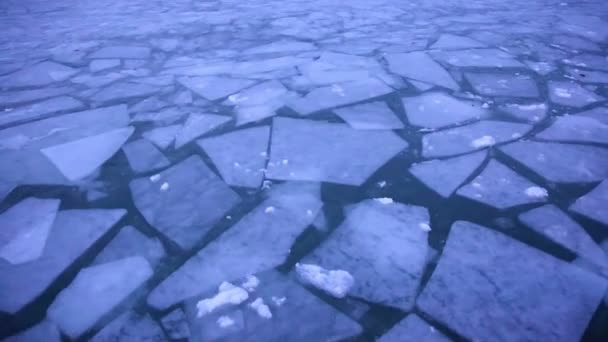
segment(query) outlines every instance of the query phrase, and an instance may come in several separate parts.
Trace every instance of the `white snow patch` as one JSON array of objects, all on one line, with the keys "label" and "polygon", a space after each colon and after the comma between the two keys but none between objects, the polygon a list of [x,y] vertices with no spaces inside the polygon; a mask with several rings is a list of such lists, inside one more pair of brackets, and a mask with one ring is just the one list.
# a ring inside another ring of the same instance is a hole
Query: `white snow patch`
[{"label": "white snow patch", "polygon": [[164,192],[168,190],[169,188],[169,183],[165,182],[161,185],[160,190]]},{"label": "white snow patch", "polygon": [[555,88],[554,91],[555,95],[559,97],[566,98],[570,98],[572,97],[572,93],[570,93],[568,89],[562,88]]},{"label": "white snow patch", "polygon": [[196,305],[198,310],[197,317],[201,317],[212,312],[220,307],[228,305],[237,305],[247,300],[249,296],[247,291],[228,282],[222,282],[218,289],[218,293],[213,297],[201,300]]},{"label": "white snow patch", "polygon": [[548,193],[547,190],[541,187],[535,186],[531,186],[533,187],[530,187],[525,190],[525,194],[529,197],[534,198],[544,198],[548,197]]},{"label": "white snow patch", "polygon": [[382,198],[375,198],[374,200],[381,203],[382,204],[390,204],[394,203],[393,199],[392,198],[384,197]]},{"label": "white snow patch", "polygon": [[491,146],[495,144],[496,142],[494,138],[494,137],[486,135],[474,140],[471,142],[471,146],[475,148],[479,148]]},{"label": "white snow patch", "polygon": [[222,328],[226,328],[231,326],[234,325],[235,322],[230,317],[226,316],[220,316],[217,320],[217,322],[218,326]]},{"label": "white snow patch", "polygon": [[272,296],[271,299],[276,306],[279,307],[283,305],[287,298],[285,297],[280,297]]},{"label": "white snow patch", "polygon": [[240,286],[250,292],[254,291],[260,283],[259,279],[256,277],[252,275],[248,275],[246,281]]},{"label": "white snow patch", "polygon": [[344,298],[354,283],[354,278],[349,272],[342,270],[327,270],[318,265],[310,264],[304,264],[296,263],[296,271],[300,279],[319,289],[320,289],[333,296],[339,298]]},{"label": "white snow patch", "polygon": [[155,182],[159,181],[161,177],[161,175],[160,174],[156,174],[154,175],[153,175],[149,177],[150,181]]},{"label": "white snow patch", "polygon": [[269,308],[264,302],[262,298],[258,298],[248,305],[257,312],[260,317],[268,319],[272,318],[272,314]]},{"label": "white snow patch", "polygon": [[273,213],[275,210],[276,209],[272,206],[268,206],[270,207],[265,208],[265,211],[263,212],[268,213]]},{"label": "white snow patch", "polygon": [[421,229],[426,232],[430,232],[431,230],[431,228],[429,224],[424,222],[419,224],[420,229]]}]

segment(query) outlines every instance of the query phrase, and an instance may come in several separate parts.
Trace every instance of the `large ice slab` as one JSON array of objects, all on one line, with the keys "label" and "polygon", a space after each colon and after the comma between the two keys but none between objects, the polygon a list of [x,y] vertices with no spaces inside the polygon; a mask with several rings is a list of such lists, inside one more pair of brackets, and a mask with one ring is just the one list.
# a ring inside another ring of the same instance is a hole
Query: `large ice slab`
[{"label": "large ice slab", "polygon": [[565,81],[551,81],[548,83],[549,91],[549,97],[552,102],[561,105],[579,108],[601,101],[605,100],[605,98],[591,91],[584,88],[580,85],[578,83]]},{"label": "large ice slab", "polygon": [[109,131],[129,125],[129,116],[124,105],[118,105],[116,106],[106,107],[62,115],[9,128],[0,131],[0,150],[5,149],[11,149],[15,150],[24,149],[39,150],[45,147],[56,145]]},{"label": "large ice slab", "polygon": [[247,79],[238,79],[219,76],[204,76],[200,77],[184,77],[178,78],[178,82],[200,96],[208,100],[213,101],[226,97],[237,92],[242,89],[246,88],[255,84],[255,81]]},{"label": "large ice slab", "polygon": [[58,212],[42,255],[34,261],[18,265],[13,265],[0,261],[0,293],[6,294],[0,297],[0,311],[11,313],[16,313],[43,293],[73,262],[90,248],[96,241],[104,236],[114,224],[126,214],[126,210],[120,209],[111,210],[97,209],[88,210],[67,210]]},{"label": "large ice slab", "polygon": [[430,53],[434,58],[457,67],[475,67],[498,68],[511,68],[513,67],[526,68],[526,66],[517,60],[511,55],[498,49],[467,49],[469,50],[447,51],[434,51]]},{"label": "large ice slab", "polygon": [[568,183],[591,182],[600,181],[608,177],[608,150],[597,147],[581,145],[537,142],[533,141],[521,141],[500,147],[500,150],[532,170],[549,182],[562,183]]},{"label": "large ice slab", "polygon": [[388,106],[385,102],[373,102],[347,107],[340,108],[334,110],[334,113],[347,123],[354,129],[370,130],[383,129],[400,129],[404,128],[404,124]]},{"label": "large ice slab", "polygon": [[192,113],[184,124],[182,128],[175,137],[175,148],[178,149],[202,135],[226,123],[232,119],[229,117],[213,114],[198,114]]},{"label": "large ice slab", "polygon": [[150,171],[160,168],[163,168],[169,165],[169,160],[150,142],[144,139],[139,139],[123,146],[123,150],[127,158],[129,165],[134,172],[139,173]]},{"label": "large ice slab", "polygon": [[431,44],[431,49],[450,50],[455,50],[471,48],[479,48],[484,47],[484,44],[471,38],[464,36],[462,36],[446,33],[440,35],[437,41],[432,45]]},{"label": "large ice slab", "polygon": [[34,65],[25,67],[22,69],[6,76],[0,78],[0,83],[4,87],[18,87],[41,86],[65,80],[69,78],[78,72],[78,70],[52,61],[45,61]]},{"label": "large ice slab", "polygon": [[147,59],[151,54],[150,48],[138,46],[119,45],[117,46],[110,46],[104,47],[91,54],[88,58],[97,59],[110,59],[114,58],[125,59]]},{"label": "large ice slab", "polygon": [[607,281],[602,278],[487,228],[470,223],[460,221],[453,224],[441,258],[429,282],[418,299],[417,305],[421,311],[442,322],[468,340],[491,341],[532,341],[545,340],[549,336],[553,339],[563,341],[576,341],[580,339],[607,289]]},{"label": "large ice slab", "polygon": [[449,342],[451,340],[419,317],[415,314],[410,314],[398,323],[385,334],[378,339],[378,342],[418,342],[422,341],[429,342]]},{"label": "large ice slab", "polygon": [[530,103],[526,104],[508,104],[500,105],[498,108],[512,117],[528,122],[535,123],[543,120],[547,115],[548,108],[547,104],[543,103]]},{"label": "large ice slab", "polygon": [[466,179],[480,166],[485,159],[487,154],[486,152],[479,152],[471,154],[442,160],[436,159],[414,164],[408,171],[427,186],[444,198],[450,197],[459,186],[463,184]]},{"label": "large ice slab", "polygon": [[118,101],[123,101],[134,98],[150,96],[158,92],[160,88],[157,86],[144,83],[134,82],[121,82],[112,84],[101,90],[95,93],[90,97],[93,102],[104,103]]},{"label": "large ice slab", "polygon": [[571,211],[592,219],[605,225],[608,225],[608,212],[606,209],[606,204],[608,200],[608,181],[604,181],[596,187],[593,190],[579,198],[569,209]]},{"label": "large ice slab", "polygon": [[163,342],[167,340],[160,326],[148,315],[141,315],[132,311],[127,311],[116,318],[107,325],[91,338],[92,342],[136,341],[147,342]]},{"label": "large ice slab", "polygon": [[0,115],[0,126],[11,124],[16,124],[43,118],[47,117],[51,114],[55,113],[75,110],[83,108],[83,103],[75,98],[68,96],[58,96],[39,102],[4,112]]},{"label": "large ice slab", "polygon": [[[192,333],[190,341],[195,342],[218,341],[244,341],[248,342],[261,341],[277,342],[284,341],[338,341],[349,340],[362,333],[362,328],[356,322],[315,296],[287,277],[275,271],[271,271],[256,275],[261,283],[250,295],[250,300],[243,304],[225,309],[221,312],[198,317],[193,303],[186,308]],[[267,306],[269,315],[262,317],[251,306],[257,300]]]},{"label": "large ice slab", "polygon": [[[271,155],[266,174],[267,178],[285,180],[323,181],[343,184],[360,185],[375,171],[398,153],[407,147],[407,143],[392,132],[386,131],[355,130],[344,124],[338,124],[319,121],[302,120],[287,118],[275,118],[273,122],[271,145]],[[365,156],[365,158],[356,158],[352,156]]]},{"label": "large ice slab", "polygon": [[148,262],[143,257],[137,256],[122,259],[82,269],[71,284],[63,290],[59,294],[47,311],[48,317],[58,325],[62,332],[74,339],[91,329],[102,317],[124,300],[152,276],[153,272]]},{"label": "large ice slab", "polygon": [[295,240],[314,220],[322,205],[320,198],[320,188],[318,184],[294,183],[287,183],[272,189],[268,198],[228,230],[185,263],[153,290],[148,298],[148,304],[157,309],[164,309],[176,303],[205,292],[213,291],[222,281],[231,281],[255,273],[271,269],[283,263],[288,255]]},{"label": "large ice slab", "polygon": [[224,103],[227,105],[235,105],[236,125],[242,125],[260,120],[275,115],[276,110],[282,107],[288,100],[296,97],[295,93],[290,92],[283,84],[276,80],[270,80],[251,87],[229,97]]},{"label": "large ice slab", "polygon": [[440,92],[432,92],[412,97],[403,97],[402,101],[409,123],[413,125],[428,128],[439,128],[481,118],[487,116],[488,111],[481,106],[479,102],[461,100]]},{"label": "large ice slab", "polygon": [[33,261],[39,258],[42,254],[48,237],[56,216],[60,204],[60,200],[54,199],[40,199],[31,197],[23,200],[7,210],[0,215],[0,253],[0,257],[12,264],[21,264]]},{"label": "large ice slab", "polygon": [[348,294],[368,301],[398,308],[407,311],[413,309],[421,277],[426,265],[429,249],[427,241],[429,233],[420,225],[429,226],[429,214],[425,208],[394,203],[385,204],[376,200],[366,200],[353,207],[342,224],[317,248],[302,260],[302,263],[318,265],[326,269],[337,269],[346,271],[354,277],[354,284]]},{"label": "large ice slab", "polygon": [[56,326],[52,323],[47,320],[45,320],[40,323],[29,329],[14,336],[9,337],[3,340],[5,342],[31,342],[35,341],[56,342],[60,342],[62,341],[60,333]]},{"label": "large ice slab", "polygon": [[546,201],[546,191],[518,174],[499,162],[492,159],[481,173],[468,184],[458,190],[457,194],[477,202],[483,203],[498,209],[504,209],[519,205]]},{"label": "large ice slab", "polygon": [[41,152],[62,172],[65,177],[71,181],[79,180],[90,175],[101,166],[117,152],[128,139],[134,131],[134,127],[126,127],[93,136],[80,139],[42,149]]},{"label": "large ice slab", "polygon": [[190,248],[211,229],[211,228],[223,215],[240,201],[240,197],[218,178],[205,164],[198,156],[192,156],[155,176],[139,178],[131,181],[130,188],[136,207],[145,218],[147,222],[184,249]]},{"label": "large ice slab", "polygon": [[554,205],[546,205],[518,215],[520,221],[530,228],[559,244],[599,266],[608,266],[608,257],[604,252],[593,240],[587,233],[583,227]]},{"label": "large ice slab", "polygon": [[579,115],[567,115],[556,118],[552,125],[535,136],[538,138],[545,140],[565,142],[594,143],[601,143],[608,144],[608,123],[604,123],[593,118]]},{"label": "large ice slab", "polygon": [[494,73],[465,73],[466,78],[476,92],[481,95],[487,96],[510,97],[536,98],[540,96],[538,88],[534,79],[529,76],[522,74],[517,75]]},{"label": "large ice slab", "polygon": [[270,136],[270,127],[265,126],[235,131],[222,135],[208,138],[197,141],[198,145],[204,150],[211,159],[226,183],[233,186],[239,186],[253,188],[258,188],[264,177],[264,171],[266,164],[268,144]]},{"label": "large ice slab", "polygon": [[498,121],[491,121],[482,121],[465,126],[435,132],[424,135],[422,139],[422,152],[425,158],[448,156],[459,154],[477,150],[517,139],[532,129],[531,125],[517,123]]},{"label": "large ice slab", "polygon": [[449,73],[443,67],[424,52],[418,51],[408,53],[390,54],[385,56],[391,71],[406,78],[431,84],[454,90],[458,90],[459,86]]},{"label": "large ice slab", "polygon": [[376,78],[371,78],[367,77],[352,81],[340,83],[314,89],[303,97],[292,100],[287,104],[290,108],[302,115],[307,115],[319,111],[379,97],[387,94],[393,92],[392,88]]},{"label": "large ice slab", "polygon": [[112,240],[97,256],[92,263],[93,265],[105,263],[129,257],[138,256],[143,256],[149,263],[151,267],[155,267],[165,255],[165,251],[163,246],[159,239],[146,236],[135,228],[131,226],[124,226],[120,231]]}]

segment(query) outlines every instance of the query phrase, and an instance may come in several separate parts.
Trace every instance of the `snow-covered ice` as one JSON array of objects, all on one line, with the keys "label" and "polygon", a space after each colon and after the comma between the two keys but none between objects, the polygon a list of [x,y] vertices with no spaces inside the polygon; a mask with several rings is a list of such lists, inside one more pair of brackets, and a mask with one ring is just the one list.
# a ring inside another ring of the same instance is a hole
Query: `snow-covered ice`
[{"label": "snow-covered ice", "polygon": [[481,103],[470,101],[461,100],[440,92],[430,92],[414,97],[403,97],[402,101],[409,123],[416,126],[427,128],[440,128],[482,118],[488,115],[488,111],[481,107]]},{"label": "snow-covered ice", "polygon": [[201,300],[196,304],[198,311],[197,316],[201,317],[210,313],[226,305],[238,305],[247,300],[249,296],[248,292],[244,289],[228,282],[224,282],[218,287],[218,292],[215,296]]},{"label": "snow-covered ice", "polygon": [[299,277],[303,282],[311,285],[337,298],[342,298],[346,296],[356,280],[347,271],[341,270],[327,270],[317,265],[307,264],[298,264],[295,265],[295,269]]}]

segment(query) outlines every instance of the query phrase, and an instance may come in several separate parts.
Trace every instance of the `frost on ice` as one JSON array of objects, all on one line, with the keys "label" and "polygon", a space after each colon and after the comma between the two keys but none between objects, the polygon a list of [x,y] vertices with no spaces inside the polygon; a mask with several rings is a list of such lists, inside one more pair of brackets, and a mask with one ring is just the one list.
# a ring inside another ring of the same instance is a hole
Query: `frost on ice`
[{"label": "frost on ice", "polygon": [[218,289],[218,293],[213,297],[201,300],[197,304],[198,313],[197,316],[201,317],[214,311],[217,309],[227,305],[238,305],[247,300],[249,296],[247,291],[240,287],[235,286],[228,282],[222,282]]},{"label": "frost on ice", "polygon": [[340,298],[345,297],[355,281],[351,274],[343,270],[327,270],[317,265],[309,264],[301,264],[297,263],[295,267],[296,272],[301,280],[335,297]]}]

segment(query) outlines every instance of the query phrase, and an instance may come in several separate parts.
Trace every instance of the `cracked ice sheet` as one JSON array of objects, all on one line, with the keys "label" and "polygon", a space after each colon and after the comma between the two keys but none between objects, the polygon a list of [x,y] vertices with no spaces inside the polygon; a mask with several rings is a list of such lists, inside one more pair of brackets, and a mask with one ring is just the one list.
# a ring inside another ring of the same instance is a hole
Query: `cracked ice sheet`
[{"label": "cracked ice sheet", "polygon": [[419,342],[423,341],[428,342],[447,342],[452,341],[428,323],[415,314],[412,313],[398,323],[385,334],[380,337],[377,341],[380,342]]},{"label": "cracked ice sheet", "polygon": [[497,49],[468,49],[470,50],[448,51],[432,51],[430,53],[435,59],[457,67],[475,67],[498,68],[527,68],[526,66],[517,60],[512,55]]},{"label": "cracked ice sheet", "polygon": [[468,184],[459,189],[456,194],[490,206],[497,209],[506,209],[510,207],[531,203],[543,202],[547,199],[542,196],[532,196],[528,195],[526,190],[532,187],[537,187],[536,185],[513,171],[504,165],[494,160],[490,160],[484,170]]},{"label": "cracked ice sheet", "polygon": [[[243,303],[238,306],[229,308],[220,313],[212,313],[199,318],[196,313],[195,301],[186,304],[186,310],[189,320],[192,333],[191,342],[222,341],[245,341],[249,342],[262,341],[276,342],[285,341],[337,341],[348,340],[360,334],[362,330],[359,324],[306,290],[293,280],[273,270],[257,274],[261,284],[251,293],[249,303]],[[256,298],[262,298],[268,307],[272,315],[271,319],[262,317],[248,306]],[[232,324],[222,327],[220,317],[228,318]],[[301,329],[294,329],[294,322],[298,322]]]},{"label": "cracked ice sheet", "polygon": [[131,226],[124,226],[119,232],[97,256],[92,263],[92,265],[101,264],[129,257],[138,256],[143,256],[149,263],[153,269],[165,255],[165,251],[163,246],[159,239],[146,236],[135,228]]},{"label": "cracked ice sheet", "polygon": [[578,255],[599,266],[608,266],[608,257],[604,252],[587,233],[584,228],[557,207],[553,205],[546,205],[539,208],[534,209],[519,215],[518,219],[528,227],[570,250]]},{"label": "cracked ice sheet", "polygon": [[0,78],[0,84],[4,87],[19,87],[42,86],[57,82],[61,82],[69,78],[78,72],[78,70],[61,64],[49,61],[45,61],[22,69],[6,76]]},{"label": "cracked ice sheet", "polygon": [[290,108],[302,115],[308,115],[315,112],[369,99],[385,95],[395,91],[377,78],[368,78],[354,81],[336,84],[331,86],[316,88],[311,91],[303,97],[292,100],[287,104]]},{"label": "cracked ice sheet", "polygon": [[122,149],[126,156],[131,169],[136,173],[146,172],[165,167],[170,164],[168,159],[150,142],[144,139],[139,139],[123,146]]},{"label": "cracked ice sheet", "polygon": [[227,100],[222,104],[227,105],[235,105],[236,122],[237,126],[243,125],[252,122],[261,120],[268,117],[274,116],[276,111],[285,105],[285,103],[297,97],[296,93],[291,92],[279,81],[273,80],[258,84],[233,95],[229,96]]},{"label": "cracked ice sheet", "polygon": [[441,92],[431,92],[412,97],[403,97],[402,101],[409,123],[413,125],[428,128],[440,128],[476,119],[480,119],[488,115],[488,110],[482,108],[480,103],[458,99]]},{"label": "cracked ice sheet", "polygon": [[264,175],[264,169],[266,165],[267,153],[270,130],[271,129],[267,126],[253,128],[235,131],[219,136],[215,136],[197,141],[198,145],[209,155],[220,174],[226,183],[233,186],[239,186],[253,188],[258,188],[262,182]]},{"label": "cracked ice sheet", "polygon": [[295,183],[286,183],[272,189],[268,198],[234,225],[180,267],[151,292],[148,298],[148,304],[157,309],[163,309],[189,298],[203,293],[212,291],[223,281],[231,281],[278,266],[285,261],[296,238],[312,223],[322,206],[320,198],[320,188],[319,184]]},{"label": "cracked ice sheet", "polygon": [[29,304],[35,301],[66,269],[109,231],[111,227],[115,224],[126,214],[126,210],[120,209],[107,210],[103,209],[92,209],[88,210],[66,210],[58,212],[41,256],[34,261],[18,265],[13,265],[0,261],[0,293],[7,294],[0,297],[0,311],[11,313],[16,313]]},{"label": "cracked ice sheet", "polygon": [[89,341],[94,342],[125,341],[137,341],[162,342],[166,341],[166,337],[158,323],[148,315],[143,316],[131,310],[122,314],[113,320],[102,329]]},{"label": "cracked ice sheet", "polygon": [[215,175],[198,156],[192,156],[153,177],[144,177],[133,180],[129,184],[135,205],[147,222],[167,237],[184,249],[189,249],[201,238],[233,207],[240,202],[240,197]]},{"label": "cracked ice sheet", "polygon": [[547,104],[543,103],[531,103],[527,104],[507,104],[501,105],[497,108],[510,116],[515,118],[521,120],[531,123],[535,123],[543,120],[547,115],[548,108]]},{"label": "cracked ice sheet", "polygon": [[423,136],[422,141],[423,156],[426,158],[448,156],[474,151],[483,148],[518,139],[528,132],[532,129],[532,125],[498,121],[482,121],[472,124],[427,134]]},{"label": "cracked ice sheet", "polygon": [[410,79],[439,86],[453,90],[457,90],[460,88],[458,84],[452,77],[440,64],[435,61],[424,52],[417,51],[415,52],[396,54],[388,54],[385,57],[389,65],[389,69],[394,73]]},{"label": "cracked ice sheet", "polygon": [[153,272],[148,262],[142,256],[134,256],[84,268],[78,274],[71,284],[61,291],[48,309],[47,314],[50,320],[56,323],[63,332],[73,339],[77,338],[92,328],[102,317],[110,312],[152,276]]},{"label": "cracked ice sheet", "polygon": [[179,149],[188,143],[202,135],[215,129],[231,120],[230,117],[212,114],[199,114],[191,113],[181,129],[177,134],[175,138],[175,149]]},{"label": "cracked ice sheet", "polygon": [[60,204],[60,200],[50,199],[40,199],[31,197],[23,200],[1,214],[0,215],[0,226],[2,229],[0,232],[0,257],[10,263],[15,265],[33,261],[39,258],[42,254],[51,228],[55,219]]},{"label": "cracked ice sheet", "polygon": [[604,181],[601,183],[588,193],[580,197],[576,201],[569,209],[571,211],[606,225],[608,225],[608,212],[605,207],[608,200],[608,181]]},{"label": "cracked ice sheet", "polygon": [[431,47],[431,49],[448,50],[455,50],[471,48],[480,48],[484,47],[484,44],[472,39],[465,36],[460,36],[447,33],[441,35],[438,39]]},{"label": "cracked ice sheet", "polygon": [[[271,145],[271,154],[266,173],[266,177],[270,179],[332,182],[340,184],[360,185],[378,169],[401,151],[408,147],[407,143],[394,133],[389,131],[354,130],[347,125],[307,120],[284,118],[275,118],[273,122]],[[353,156],[366,156],[361,158],[353,158]]]},{"label": "cracked ice sheet", "polygon": [[458,221],[452,225],[448,239],[437,267],[416,303],[421,311],[442,322],[465,338],[479,341],[544,340],[548,338],[563,341],[576,341],[580,339],[607,289],[606,280],[497,232],[468,222]]},{"label": "cracked ice sheet", "polygon": [[459,186],[463,184],[466,179],[479,167],[486,158],[487,152],[482,151],[471,154],[453,158],[440,160],[439,159],[422,162],[412,165],[409,171],[413,175],[427,186],[444,198],[450,197]]},{"label": "cracked ice sheet", "polygon": [[605,98],[591,91],[586,89],[577,83],[564,81],[549,81],[548,85],[549,91],[549,97],[552,102],[561,105],[578,108],[601,101],[605,101]]},{"label": "cracked ice sheet", "polygon": [[540,94],[536,83],[532,77],[525,75],[521,75],[493,73],[465,73],[466,78],[476,92],[481,95],[487,96],[510,97],[536,98],[540,96]]},{"label": "cracked ice sheet", "polygon": [[182,77],[178,78],[178,82],[182,85],[198,95],[208,100],[213,101],[226,97],[239,91],[244,88],[250,87],[257,82],[256,81],[247,79],[239,79],[216,76],[207,76],[205,77]]},{"label": "cracked ice sheet", "polygon": [[587,183],[600,181],[608,177],[608,150],[603,148],[583,145],[538,142],[532,141],[522,141],[510,144],[501,147],[500,150],[512,158],[516,160],[530,169],[547,181],[557,183]]},{"label": "cracked ice sheet", "polygon": [[334,113],[347,123],[354,129],[367,130],[380,130],[403,129],[404,125],[397,115],[391,110],[385,102],[373,102],[347,107],[340,108],[334,110]]},{"label": "cracked ice sheet", "polygon": [[26,102],[41,100],[43,100],[61,95],[65,95],[76,91],[71,87],[48,87],[50,88],[35,89],[29,90],[9,91],[5,91],[0,94],[0,106],[11,106]]},{"label": "cracked ice sheet", "polygon": [[428,243],[428,233],[419,225],[429,223],[429,215],[425,208],[394,203],[384,204],[375,200],[366,200],[354,206],[343,223],[318,247],[309,255],[303,258],[302,263],[318,265],[326,269],[338,269],[348,271],[354,278],[354,283],[348,294],[371,302],[394,307],[407,311],[413,308],[420,280],[427,263]]},{"label": "cracked ice sheet", "polygon": [[19,124],[24,122],[47,117],[51,114],[58,112],[72,111],[75,110],[80,109],[85,106],[81,101],[69,96],[59,96],[14,109],[0,114],[0,126]]},{"label": "cracked ice sheet", "polygon": [[543,140],[565,142],[594,143],[599,143],[608,144],[608,124],[599,121],[593,118],[579,115],[569,115],[556,118],[550,126],[535,136]]}]

